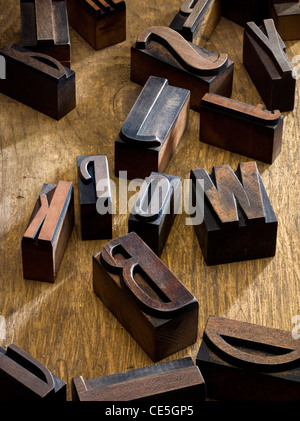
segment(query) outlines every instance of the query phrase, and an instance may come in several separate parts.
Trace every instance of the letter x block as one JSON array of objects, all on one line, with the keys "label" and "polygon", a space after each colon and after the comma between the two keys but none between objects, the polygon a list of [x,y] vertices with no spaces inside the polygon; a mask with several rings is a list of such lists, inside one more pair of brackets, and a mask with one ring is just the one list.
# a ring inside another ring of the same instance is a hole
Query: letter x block
[{"label": "letter x block", "polygon": [[195,298],[159,258],[141,239],[134,231],[124,236],[107,243],[99,253],[93,256],[93,283],[95,292],[103,302],[124,326],[132,336],[153,361],[158,361],[194,343],[197,337],[198,313],[198,303]]},{"label": "letter x block", "polygon": [[195,195],[196,179],[204,180],[204,218],[202,223],[194,226],[205,261],[209,265],[213,265],[238,261],[270,257],[275,256],[277,232],[277,219],[261,179],[255,162],[246,162],[239,165],[238,170],[234,172],[228,165],[217,166],[213,168],[212,174],[208,175],[205,169],[191,170],[191,176],[193,187],[193,195]]}]

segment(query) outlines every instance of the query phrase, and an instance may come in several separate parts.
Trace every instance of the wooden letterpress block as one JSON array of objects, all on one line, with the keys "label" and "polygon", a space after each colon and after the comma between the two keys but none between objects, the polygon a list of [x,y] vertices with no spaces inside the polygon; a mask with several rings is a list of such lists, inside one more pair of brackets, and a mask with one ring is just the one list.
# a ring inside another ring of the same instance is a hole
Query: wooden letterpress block
[{"label": "wooden letterpress block", "polygon": [[283,40],[300,40],[300,1],[290,0],[270,0],[270,15],[274,20],[276,28],[278,32]]},{"label": "wooden letterpress block", "polygon": [[208,398],[220,400],[241,401],[300,401],[300,355],[299,340],[293,339],[291,332],[238,321],[216,316],[210,316],[206,325],[201,345],[197,357],[196,362],[205,380]]},{"label": "wooden letterpress block", "polygon": [[281,150],[281,146],[283,126],[283,117],[278,109],[273,112],[266,110],[260,103],[256,107],[213,94],[206,94],[203,98],[201,103],[200,120],[200,141],[222,148],[271,164],[279,154]]},{"label": "wooden letterpress block", "polygon": [[184,0],[178,12],[171,23],[169,27],[177,31],[187,40],[198,45],[204,46],[210,37],[219,21],[221,14],[221,0]]},{"label": "wooden letterpress block", "polygon": [[97,155],[95,156],[81,156],[77,157],[77,162],[79,186],[80,215],[81,221],[81,234],[83,240],[92,240],[112,237],[112,203],[109,173],[107,157],[104,155]]},{"label": "wooden letterpress block", "polygon": [[142,240],[136,233],[132,232],[106,244],[101,251],[93,256],[93,284],[95,292],[103,302],[128,331],[136,341],[140,345],[153,361],[158,361],[194,343],[197,337],[198,313],[198,302],[194,297],[159,258]]},{"label": "wooden letterpress block", "polygon": [[124,0],[66,0],[67,4],[69,20],[70,25],[96,50],[99,50],[104,48],[121,42],[126,39],[126,4]]},{"label": "wooden letterpress block", "polygon": [[127,178],[131,179],[136,178],[144,178],[154,171],[162,173],[166,168],[188,124],[190,92],[180,88],[169,86],[168,81],[165,79],[154,77],[150,77],[136,101],[121,129],[121,130],[115,142],[115,175],[118,176],[120,171],[127,171]]},{"label": "wooden letterpress block", "polygon": [[0,54],[6,59],[6,79],[0,80],[0,92],[26,105],[55,119],[59,120],[76,107],[75,88],[75,72],[61,65],[61,63],[49,56],[39,53],[32,52],[16,45],[0,48]]},{"label": "wooden letterpress block", "polygon": [[144,85],[150,75],[168,79],[170,84],[189,90],[191,93],[191,108],[199,112],[201,100],[205,93],[211,92],[230,97],[232,90],[233,71],[234,63],[228,58],[227,54],[216,54],[192,43],[184,39],[181,34],[170,28],[157,26],[146,29],[142,32],[137,39],[136,43],[131,46],[131,79],[135,82]]},{"label": "wooden letterpress block", "polygon": [[6,350],[0,347],[0,401],[28,401],[51,400],[66,401],[66,383],[50,372],[45,366],[30,355],[12,343]]},{"label": "wooden letterpress block", "polygon": [[223,16],[244,27],[248,21],[253,21],[258,24],[261,24],[263,20],[269,17],[268,12],[268,4],[269,0],[222,0],[222,10],[221,12]]},{"label": "wooden letterpress block", "polygon": [[177,213],[179,204],[178,197],[181,192],[181,181],[180,177],[152,172],[149,178],[147,177],[139,192],[136,202],[131,211],[128,221],[128,232],[135,231],[139,236],[157,255],[161,255]]},{"label": "wooden letterpress block", "polygon": [[70,41],[67,9],[65,0],[21,0],[20,4],[21,8],[21,24],[22,46],[30,50],[51,56],[57,60],[66,67],[70,67]]},{"label": "wooden letterpress block", "polygon": [[193,187],[193,194],[195,199],[196,179],[204,180],[204,218],[202,223],[194,226],[205,261],[209,265],[213,265],[238,261],[270,257],[275,256],[277,231],[277,220],[261,179],[255,162],[240,163],[238,169],[235,173],[228,165],[214,166],[212,174],[208,175],[204,168],[190,171]]},{"label": "wooden letterpress block", "polygon": [[199,370],[190,357],[153,365],[90,380],[84,380],[80,375],[72,379],[72,401],[138,401],[140,400],[147,401],[168,399],[184,401],[197,401],[204,400],[206,395],[205,383]]},{"label": "wooden letterpress block", "polygon": [[74,199],[73,186],[71,182],[63,181],[59,181],[58,185],[48,184],[44,184],[41,190],[32,214],[27,228],[23,236],[22,243],[23,275],[25,279],[35,280],[49,282],[54,282],[57,274],[74,225]]},{"label": "wooden letterpress block", "polygon": [[268,110],[272,110],[279,109],[281,112],[293,110],[294,106],[296,79],[293,76],[293,68],[285,53],[285,47],[281,38],[276,30],[273,19],[265,19],[262,27],[259,28],[254,22],[247,23],[244,32],[243,57],[243,63],[265,104]]}]

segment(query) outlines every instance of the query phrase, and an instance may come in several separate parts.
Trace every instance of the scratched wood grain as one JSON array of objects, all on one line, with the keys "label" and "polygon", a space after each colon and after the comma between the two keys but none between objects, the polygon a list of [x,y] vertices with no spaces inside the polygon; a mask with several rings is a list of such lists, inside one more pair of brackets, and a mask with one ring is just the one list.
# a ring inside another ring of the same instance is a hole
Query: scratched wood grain
[{"label": "scratched wood grain", "polygon": [[[92,255],[101,249],[106,240],[82,242],[80,236],[76,155],[107,154],[112,178],[118,186],[119,180],[114,177],[114,141],[131,107],[142,88],[129,80],[130,66],[130,46],[142,30],[153,25],[169,25],[181,4],[181,0],[162,2],[158,0],[127,0],[127,41],[96,53],[74,30],[70,29],[72,67],[76,72],[77,108],[59,122],[53,120],[7,97],[0,95],[0,189],[0,312],[1,318],[0,347],[15,343],[43,363],[54,373],[68,383],[68,398],[70,399],[70,380],[79,374],[88,379],[144,366],[153,363],[115,318],[98,299],[92,288]],[[204,326],[209,315],[214,314],[288,330],[293,329],[292,317],[300,313],[299,286],[299,151],[300,81],[297,81],[296,105],[293,111],[285,114],[283,146],[281,154],[271,166],[258,162],[258,167],[279,221],[277,252],[274,258],[207,267],[204,262],[193,228],[185,225],[185,214],[178,215],[161,258],[199,300],[199,336],[194,345],[171,356],[167,360],[188,356],[195,359]],[[21,251],[21,240],[42,183],[57,183],[60,179],[73,181],[75,189],[75,226],[55,284],[24,280],[22,276]],[[209,171],[214,165],[230,164],[235,170],[239,162],[250,160],[245,157],[199,142],[199,114],[192,111],[188,128],[166,172],[188,178],[190,169],[204,167]],[[216,52],[226,52],[235,63],[233,94],[234,99],[254,105],[262,101],[242,64],[243,28],[223,18],[205,47]],[[21,42],[19,0],[1,1],[0,31],[1,46]],[[114,217],[113,234],[114,238],[127,233],[128,212]],[[300,54],[300,41],[286,42],[289,59]]]}]

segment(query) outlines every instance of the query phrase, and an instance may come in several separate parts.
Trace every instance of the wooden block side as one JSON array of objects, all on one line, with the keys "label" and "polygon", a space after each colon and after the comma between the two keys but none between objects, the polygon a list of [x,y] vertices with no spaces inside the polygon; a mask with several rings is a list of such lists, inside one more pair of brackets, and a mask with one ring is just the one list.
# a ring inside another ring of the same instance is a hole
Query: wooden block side
[{"label": "wooden block side", "polygon": [[221,148],[270,164],[272,164],[281,151],[283,124],[283,118],[281,118],[279,123],[275,128],[270,126],[256,124],[245,119],[239,118],[220,112],[212,110],[202,104],[201,108],[200,127],[200,141]]}]

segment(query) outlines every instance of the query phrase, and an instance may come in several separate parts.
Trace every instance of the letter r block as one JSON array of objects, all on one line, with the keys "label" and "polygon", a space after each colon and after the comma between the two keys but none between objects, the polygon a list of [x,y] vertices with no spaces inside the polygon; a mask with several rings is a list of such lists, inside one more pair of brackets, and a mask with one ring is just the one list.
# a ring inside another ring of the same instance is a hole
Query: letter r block
[{"label": "letter r block", "polygon": [[159,258],[141,239],[134,231],[106,244],[100,252],[93,256],[93,284],[95,292],[103,302],[124,326],[132,336],[153,361],[158,361],[194,343],[197,337],[198,317],[198,303],[195,298]]},{"label": "letter r block", "polygon": [[238,170],[234,172],[228,165],[217,166],[213,168],[212,174],[208,175],[204,168],[191,171],[193,197],[195,200],[195,185],[197,179],[204,179],[204,218],[202,223],[194,226],[205,261],[209,265],[213,265],[245,260],[270,257],[275,256],[277,232],[277,219],[261,179],[255,162],[246,162],[239,165]]}]

